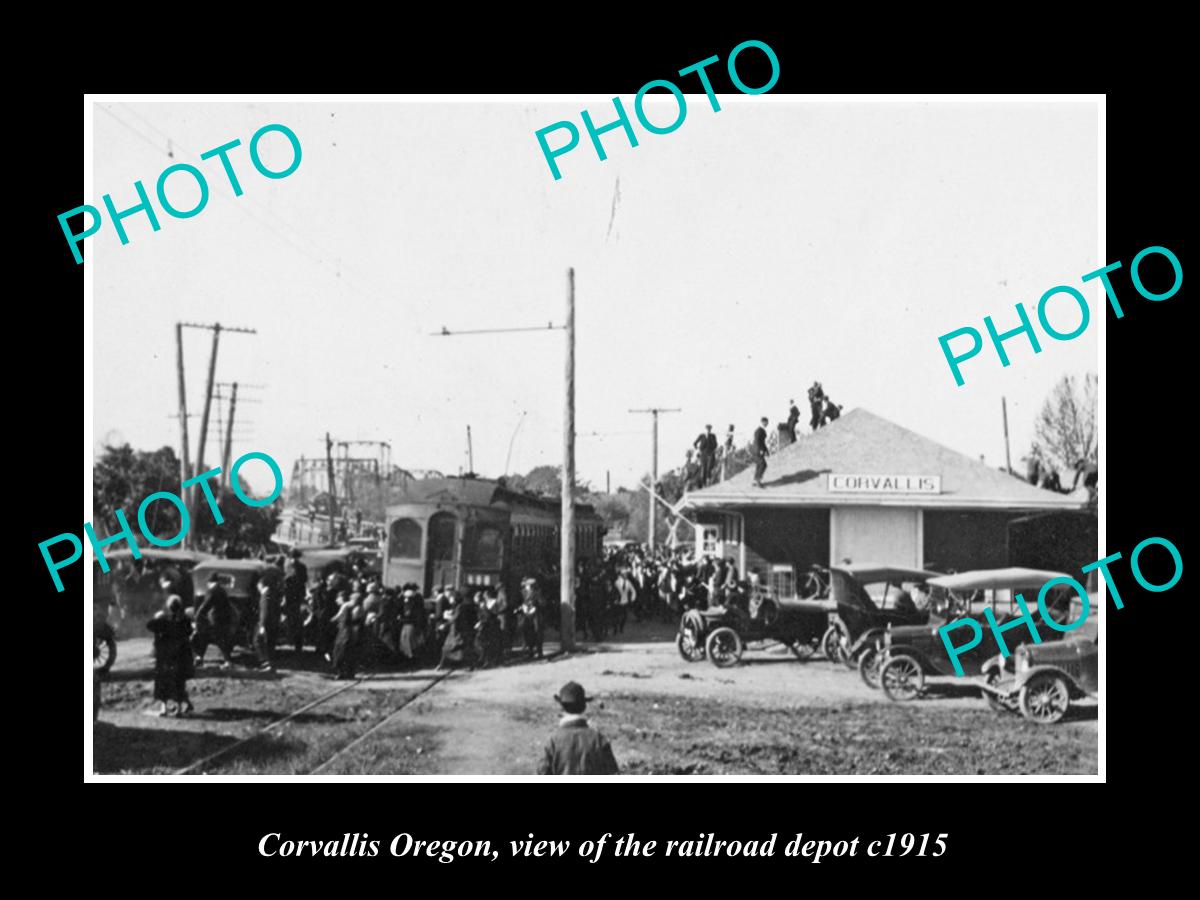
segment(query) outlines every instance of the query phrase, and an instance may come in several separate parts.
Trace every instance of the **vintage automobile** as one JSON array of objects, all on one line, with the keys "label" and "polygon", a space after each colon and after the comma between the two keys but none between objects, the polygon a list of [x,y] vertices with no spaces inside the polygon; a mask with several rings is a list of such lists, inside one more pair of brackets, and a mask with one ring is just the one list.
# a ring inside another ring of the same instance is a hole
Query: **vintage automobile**
[{"label": "vintage automobile", "polygon": [[676,643],[681,656],[690,663],[706,658],[719,668],[736,665],[749,643],[769,644],[778,643],[787,646],[798,659],[807,659],[817,651],[834,607],[829,599],[805,600],[775,598],[762,589],[752,591],[747,588],[739,592],[739,596],[725,605],[701,609],[688,609],[681,617]]},{"label": "vintage automobile", "polygon": [[918,608],[905,586],[922,586],[938,573],[922,569],[884,564],[848,564],[830,568],[830,596],[837,610],[830,618],[830,625],[822,639],[822,646],[827,658],[858,668],[864,656],[868,661],[868,671],[876,670],[877,646],[887,625],[924,625],[929,619],[928,607]]},{"label": "vintage automobile", "polygon": [[112,668],[117,656],[117,640],[116,629],[109,619],[111,609],[116,606],[119,616],[123,611],[114,589],[113,583],[115,571],[111,569],[107,574],[101,571],[98,562],[93,563],[93,670],[99,675],[104,675]]},{"label": "vintage automobile", "polygon": [[378,576],[382,570],[377,560],[373,562],[372,554],[360,546],[326,547],[308,547],[300,546],[301,560],[307,568],[309,587],[314,586],[318,583],[326,580],[330,574],[336,571],[352,577],[355,563],[361,563],[365,571]]},{"label": "vintage automobile", "polygon": [[1069,709],[1071,701],[1095,696],[1098,688],[1098,621],[1090,618],[1076,630],[1069,632],[1062,640],[1047,644],[1023,644],[1006,659],[999,653],[985,663],[979,681],[981,692],[994,709],[1021,713],[1028,720],[1041,724],[1052,724],[1060,721]]},{"label": "vintage automobile", "polygon": [[[1016,567],[990,570],[977,570],[932,578],[928,583],[935,590],[953,591],[962,596],[978,594],[979,599],[968,613],[978,621],[984,633],[980,642],[956,657],[965,675],[980,675],[985,662],[994,654],[995,644],[982,613],[984,604],[990,604],[998,623],[1002,625],[1018,617],[1015,594],[1022,593],[1043,642],[1057,641],[1064,634],[1044,624],[1036,600],[1040,588],[1051,579],[1067,577],[1063,573]],[[884,632],[878,680],[886,695],[895,702],[914,699],[924,691],[926,677],[944,676],[953,678],[957,675],[939,631],[948,621],[933,618],[925,625],[890,627]],[[1052,590],[1046,605],[1057,623],[1071,622],[1071,589],[1060,586]],[[1029,628],[1019,627],[1004,633],[1004,640],[1010,649],[1032,641]]]},{"label": "vintage automobile", "polygon": [[105,558],[110,568],[110,573],[101,573],[99,566],[95,564],[93,585],[98,585],[96,578],[104,577],[103,590],[109,591],[122,611],[122,621],[114,629],[114,638],[145,635],[144,624],[160,608],[165,600],[160,584],[160,578],[167,576],[181,585],[184,602],[191,602],[189,576],[193,568],[202,561],[213,558],[209,553],[172,548],[168,549],[148,547],[139,548],[139,557],[135,559],[130,549],[124,548],[105,550]]},{"label": "vintage automobile", "polygon": [[258,583],[265,577],[282,581],[282,570],[274,564],[259,560],[228,559],[214,558],[197,564],[192,571],[196,608],[207,594],[209,577],[215,573],[230,598],[235,611],[234,626],[235,643],[247,649],[252,648],[257,615]]}]

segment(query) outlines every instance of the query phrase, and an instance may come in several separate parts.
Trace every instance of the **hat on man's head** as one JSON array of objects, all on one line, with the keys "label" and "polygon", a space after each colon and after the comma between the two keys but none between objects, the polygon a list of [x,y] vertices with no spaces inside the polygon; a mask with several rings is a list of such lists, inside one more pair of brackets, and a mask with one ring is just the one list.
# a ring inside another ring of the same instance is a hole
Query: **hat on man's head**
[{"label": "hat on man's head", "polygon": [[578,706],[588,703],[592,698],[587,697],[583,686],[573,681],[565,683],[554,698],[564,706]]}]

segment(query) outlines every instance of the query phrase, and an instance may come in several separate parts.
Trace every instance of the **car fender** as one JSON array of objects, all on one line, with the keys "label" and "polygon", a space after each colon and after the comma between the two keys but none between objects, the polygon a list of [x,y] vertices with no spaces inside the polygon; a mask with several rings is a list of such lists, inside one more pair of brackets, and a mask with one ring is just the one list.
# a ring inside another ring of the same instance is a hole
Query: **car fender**
[{"label": "car fender", "polygon": [[864,632],[856,639],[852,643],[849,650],[851,656],[862,649],[877,642],[882,642],[883,637],[885,632],[885,628],[871,628]]},{"label": "car fender", "polygon": [[1035,676],[1045,673],[1050,673],[1056,675],[1065,681],[1072,699],[1084,696],[1088,693],[1079,686],[1075,678],[1058,666],[1052,665],[1038,665],[1030,668],[1020,673],[1017,679],[1016,686],[1017,690],[1022,687]]},{"label": "car fender", "polygon": [[884,659],[881,660],[881,666],[894,657],[903,655],[912,657],[918,661],[924,670],[929,671],[936,671],[936,667],[932,665],[927,655],[921,651],[907,644],[893,644],[884,647]]},{"label": "car fender", "polygon": [[681,633],[687,625],[703,633],[707,630],[707,621],[700,611],[693,609],[688,609],[682,616],[680,620],[679,632]]}]

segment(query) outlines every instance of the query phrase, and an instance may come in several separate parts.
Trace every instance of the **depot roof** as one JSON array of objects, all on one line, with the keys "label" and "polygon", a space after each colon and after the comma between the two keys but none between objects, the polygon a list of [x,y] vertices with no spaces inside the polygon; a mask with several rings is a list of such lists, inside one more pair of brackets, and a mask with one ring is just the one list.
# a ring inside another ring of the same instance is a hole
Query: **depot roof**
[{"label": "depot roof", "polygon": [[[858,407],[813,433],[800,435],[795,442],[771,455],[762,488],[753,486],[753,466],[716,485],[686,494],[681,505],[691,509],[785,506],[894,506],[928,508],[1029,510],[1072,510],[1086,506],[1086,492],[1067,495],[1039,488]],[[920,482],[938,487],[935,493],[906,489]],[[831,480],[843,489],[830,489]]]}]

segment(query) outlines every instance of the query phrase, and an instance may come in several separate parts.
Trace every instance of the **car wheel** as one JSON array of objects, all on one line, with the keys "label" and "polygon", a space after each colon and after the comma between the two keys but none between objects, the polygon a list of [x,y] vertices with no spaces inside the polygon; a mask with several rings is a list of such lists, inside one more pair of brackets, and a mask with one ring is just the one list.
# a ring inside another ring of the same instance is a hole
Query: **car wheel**
[{"label": "car wheel", "polygon": [[845,651],[842,630],[835,625],[831,625],[825,632],[821,642],[822,649],[827,659],[834,662],[843,661]]},{"label": "car wheel", "polygon": [[677,649],[684,660],[690,662],[697,662],[704,658],[705,652],[702,628],[694,616],[685,615],[681,621],[676,641]]},{"label": "car wheel", "polygon": [[1019,692],[1019,708],[1024,717],[1039,724],[1052,724],[1061,720],[1070,706],[1070,693],[1066,682],[1061,676],[1048,672],[1035,675],[1026,682]]},{"label": "car wheel", "polygon": [[735,665],[740,659],[744,648],[743,643],[738,633],[731,628],[721,627],[714,630],[709,636],[705,645],[705,650],[710,662],[719,667],[729,667]]},{"label": "car wheel", "polygon": [[880,673],[882,657],[878,646],[872,645],[858,655],[858,671],[863,681],[870,687],[877,690],[880,688]]},{"label": "car wheel", "polygon": [[106,674],[112,667],[115,662],[117,654],[117,646],[114,636],[110,635],[99,636],[94,639],[94,650],[93,667],[95,671],[101,674]]},{"label": "car wheel", "polygon": [[893,701],[902,702],[915,699],[924,688],[924,675],[921,665],[914,657],[906,655],[890,656],[880,669],[879,678],[883,691]]}]

